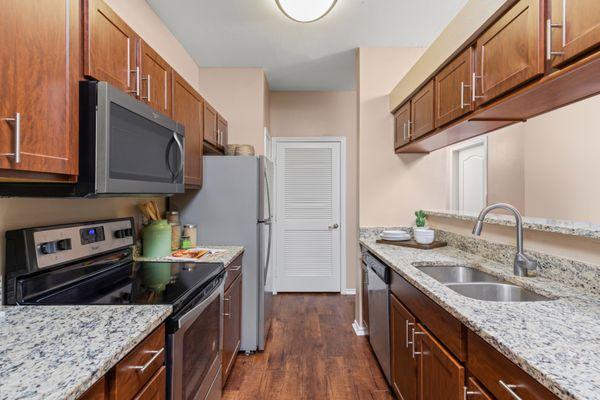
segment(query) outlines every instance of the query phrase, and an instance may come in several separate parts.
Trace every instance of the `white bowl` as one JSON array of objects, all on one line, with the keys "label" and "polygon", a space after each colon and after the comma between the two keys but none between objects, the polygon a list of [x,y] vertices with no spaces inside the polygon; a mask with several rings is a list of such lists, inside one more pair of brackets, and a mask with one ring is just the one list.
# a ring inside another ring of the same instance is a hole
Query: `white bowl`
[{"label": "white bowl", "polygon": [[422,230],[415,230],[414,235],[415,241],[420,244],[430,244],[434,241],[435,237],[435,233],[433,230],[429,229],[424,229]]},{"label": "white bowl", "polygon": [[415,240],[417,243],[425,245],[433,243],[434,239],[434,237],[423,237],[415,236]]}]

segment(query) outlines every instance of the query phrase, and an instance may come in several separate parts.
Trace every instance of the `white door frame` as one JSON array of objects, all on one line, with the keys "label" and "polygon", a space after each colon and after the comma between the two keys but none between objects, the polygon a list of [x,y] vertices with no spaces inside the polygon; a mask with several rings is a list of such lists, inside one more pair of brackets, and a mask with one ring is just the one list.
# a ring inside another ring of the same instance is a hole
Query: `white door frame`
[{"label": "white door frame", "polygon": [[[346,210],[346,137],[323,136],[321,137],[272,137],[272,154],[275,165],[277,165],[277,144],[294,142],[299,143],[310,143],[319,142],[340,143],[340,180],[341,178],[340,187],[340,208],[340,252],[340,269],[340,286],[342,294],[355,293],[347,287],[346,231],[347,227]],[[280,266],[276,264],[274,282],[274,292],[277,293]],[[278,215],[275,215],[274,227],[274,232],[278,232],[279,225]],[[278,239],[276,234],[274,240],[274,253],[278,248]],[[278,191],[276,187],[274,210],[277,209]],[[278,168],[275,166],[275,182],[278,182],[277,172]]]},{"label": "white door frame", "polygon": [[460,143],[450,147],[448,150],[447,165],[449,188],[447,192],[449,195],[447,201],[447,208],[450,210],[458,210],[458,193],[457,189],[458,175],[458,156],[461,151],[475,146],[482,145],[484,146],[485,159],[484,170],[484,181],[485,191],[484,196],[485,202],[487,205],[488,191],[488,153],[488,139],[487,135],[483,135]]}]

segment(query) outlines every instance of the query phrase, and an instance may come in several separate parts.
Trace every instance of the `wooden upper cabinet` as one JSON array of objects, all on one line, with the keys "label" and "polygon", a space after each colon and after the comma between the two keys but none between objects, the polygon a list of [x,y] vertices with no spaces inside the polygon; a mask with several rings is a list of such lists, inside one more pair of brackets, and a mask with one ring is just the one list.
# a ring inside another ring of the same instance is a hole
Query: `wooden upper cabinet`
[{"label": "wooden upper cabinet", "polygon": [[409,125],[410,138],[413,140],[434,130],[435,126],[434,117],[434,83],[432,79],[416,94],[411,98],[411,118]]},{"label": "wooden upper cabinet", "polygon": [[[67,177],[78,174],[78,82],[80,78],[80,3],[76,1],[61,1],[41,2],[1,0],[2,18],[0,25],[0,147],[0,178],[64,180],[72,180]],[[32,172],[62,175],[36,176]]]},{"label": "wooden upper cabinet", "polygon": [[172,114],[171,88],[172,82],[172,69],[168,63],[154,50],[145,42],[139,38],[140,81],[141,79],[139,99],[145,102],[157,111],[170,117]]},{"label": "wooden upper cabinet", "polygon": [[217,121],[218,117],[217,112],[206,100],[204,103],[204,141],[205,141],[215,146],[219,145],[218,144]]},{"label": "wooden upper cabinet", "polygon": [[416,322],[415,318],[400,302],[395,296],[390,295],[391,354],[391,370],[392,386],[399,399],[404,400],[417,400],[417,362],[413,352],[412,334]]},{"label": "wooden upper cabinet", "polygon": [[219,113],[218,117],[217,126],[217,135],[218,143],[220,147],[224,147],[227,145],[228,141],[228,123],[226,119],[222,116]]},{"label": "wooden upper cabinet", "polygon": [[411,111],[410,101],[409,101],[395,112],[394,117],[394,147],[398,148],[410,141],[409,122],[410,124],[410,109]]},{"label": "wooden upper cabinet", "polygon": [[452,61],[435,76],[435,126],[439,127],[460,117],[472,111],[472,98],[471,85],[473,70],[473,47],[469,47]]},{"label": "wooden upper cabinet", "polygon": [[552,57],[552,66],[559,66],[579,56],[600,45],[600,2],[597,0],[551,0],[551,8],[550,12],[552,23],[560,26],[552,29],[552,33],[551,48],[553,52],[563,52]]},{"label": "wooden upper cabinet", "polygon": [[126,92],[137,94],[138,84],[136,77],[136,46],[137,38],[135,33],[103,0],[84,0],[84,46],[84,66],[83,70],[86,77],[101,81],[105,81]]},{"label": "wooden upper cabinet", "polygon": [[179,74],[174,71],[172,80],[173,84],[173,119],[185,126],[185,165],[184,182],[187,188],[200,188],[202,184],[202,177],[203,135],[204,126],[203,121],[203,99]]},{"label": "wooden upper cabinet", "polygon": [[520,0],[478,38],[476,45],[476,76],[473,83],[478,106],[520,86],[529,80],[544,73],[543,16],[543,0]]},{"label": "wooden upper cabinet", "polygon": [[415,340],[415,346],[418,354],[419,396],[419,400],[464,400],[464,390],[465,376],[464,367],[421,325],[417,324]]}]

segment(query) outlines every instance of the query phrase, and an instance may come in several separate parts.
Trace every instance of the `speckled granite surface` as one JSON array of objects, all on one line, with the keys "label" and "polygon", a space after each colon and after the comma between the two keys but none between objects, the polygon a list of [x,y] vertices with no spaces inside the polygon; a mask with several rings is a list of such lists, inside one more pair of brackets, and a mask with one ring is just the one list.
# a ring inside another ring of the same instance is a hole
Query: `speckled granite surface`
[{"label": "speckled granite surface", "polygon": [[[600,225],[587,222],[573,221],[544,218],[523,217],[523,227],[526,229],[588,238],[595,239],[600,239]],[[478,213],[461,211],[443,210],[428,210],[424,212],[430,216],[449,218],[470,221],[474,221],[478,218]],[[508,226],[515,226],[515,218],[511,215],[493,214],[489,213],[486,217],[485,221],[492,224]]]},{"label": "speckled granite surface", "polygon": [[[360,242],[416,287],[454,316],[562,399],[600,399],[600,297],[584,289],[570,286],[542,276],[534,278],[520,278],[512,275],[512,265],[501,264],[450,246],[433,250],[419,250],[375,243],[381,229],[361,229]],[[505,280],[557,299],[550,301],[526,303],[489,302],[463,297],[414,267],[423,263],[468,265],[501,277]]]},{"label": "speckled granite surface", "polygon": [[171,306],[0,306],[0,400],[72,400],[81,395],[160,324],[171,312]]},{"label": "speckled granite surface", "polygon": [[[218,246],[199,244],[198,247],[209,249],[217,249],[224,250],[223,252],[219,252],[212,254],[206,254],[195,262],[223,262],[226,267],[238,256],[244,251],[244,246]],[[159,262],[163,261],[168,262],[172,262],[172,260],[167,260],[163,258],[147,258],[137,255],[135,257],[135,261],[150,261]],[[135,253],[138,250],[134,250]]]}]

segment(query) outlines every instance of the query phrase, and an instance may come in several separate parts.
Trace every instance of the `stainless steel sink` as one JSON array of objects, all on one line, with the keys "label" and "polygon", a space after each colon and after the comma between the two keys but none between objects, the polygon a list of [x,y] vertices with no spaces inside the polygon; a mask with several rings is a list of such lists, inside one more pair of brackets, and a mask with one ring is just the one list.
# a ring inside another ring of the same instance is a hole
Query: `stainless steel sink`
[{"label": "stainless steel sink", "polygon": [[467,266],[455,265],[436,265],[434,266],[417,266],[416,268],[442,283],[458,283],[481,282],[502,282],[502,280],[492,275]]},{"label": "stainless steel sink", "polygon": [[547,301],[552,299],[538,294],[529,290],[511,284],[503,283],[447,283],[447,287],[464,296],[480,300],[489,301],[517,302],[532,301]]}]

